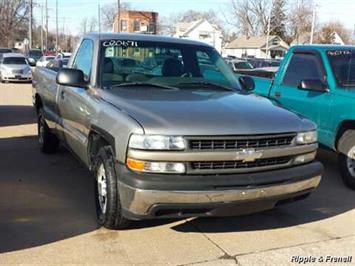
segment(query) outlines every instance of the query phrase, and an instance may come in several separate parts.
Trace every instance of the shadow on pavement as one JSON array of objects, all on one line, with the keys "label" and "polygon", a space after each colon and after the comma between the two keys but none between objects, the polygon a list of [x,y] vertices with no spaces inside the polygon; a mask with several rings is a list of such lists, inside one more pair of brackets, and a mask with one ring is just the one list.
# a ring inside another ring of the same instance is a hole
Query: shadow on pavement
[{"label": "shadow on pavement", "polygon": [[97,229],[95,213],[94,192],[93,182],[90,173],[68,153],[63,151],[51,156],[41,154],[37,146],[36,137],[25,137],[21,138],[14,138],[0,139],[0,217],[0,253],[33,247],[76,236]]},{"label": "shadow on pavement", "polygon": [[[312,193],[309,198],[296,202],[280,206],[273,210],[263,212],[246,216],[213,218],[198,218],[190,220],[185,223],[172,227],[172,229],[182,232],[198,232],[219,233],[226,232],[249,231],[273,229],[293,226],[321,220],[344,213],[355,208],[355,200],[354,202],[355,191],[348,188],[342,183],[341,178],[338,172],[336,154],[331,152],[320,150],[317,158],[325,165],[325,173],[321,183],[317,190]],[[185,226],[189,224],[194,226]]]},{"label": "shadow on pavement", "polygon": [[[12,251],[39,246],[83,234],[97,229],[94,199],[94,190],[92,178],[89,172],[67,152],[63,151],[53,155],[44,155],[39,151],[35,137],[14,138],[0,139],[0,247],[0,253]],[[277,209],[253,215],[237,217],[192,219],[170,228],[180,232],[230,232],[264,230],[287,227],[325,219],[351,210],[355,207],[354,196],[355,192],[345,187],[341,181],[337,168],[335,155],[321,150],[319,158],[326,166],[326,173],[318,190],[305,200],[279,207]],[[149,228],[171,223],[178,220],[158,220],[154,221],[144,221],[134,223],[131,230],[142,228]]]},{"label": "shadow on pavement", "polygon": [[8,106],[0,105],[0,127],[31,124],[37,122],[35,114],[35,108],[32,106]]}]

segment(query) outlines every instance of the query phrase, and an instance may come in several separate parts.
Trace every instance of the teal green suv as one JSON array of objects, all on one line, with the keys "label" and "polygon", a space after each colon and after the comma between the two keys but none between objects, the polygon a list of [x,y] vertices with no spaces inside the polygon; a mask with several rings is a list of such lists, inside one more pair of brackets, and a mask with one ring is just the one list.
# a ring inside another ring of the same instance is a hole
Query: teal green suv
[{"label": "teal green suv", "polygon": [[318,126],[318,135],[320,144],[337,152],[339,160],[339,164],[341,175],[345,183],[350,187],[355,189],[355,46],[317,45],[304,45],[291,47],[273,80],[262,78],[252,78],[249,76],[241,76],[239,79],[245,90],[251,90],[255,93],[274,100],[284,107],[290,110],[300,114],[314,121]]}]

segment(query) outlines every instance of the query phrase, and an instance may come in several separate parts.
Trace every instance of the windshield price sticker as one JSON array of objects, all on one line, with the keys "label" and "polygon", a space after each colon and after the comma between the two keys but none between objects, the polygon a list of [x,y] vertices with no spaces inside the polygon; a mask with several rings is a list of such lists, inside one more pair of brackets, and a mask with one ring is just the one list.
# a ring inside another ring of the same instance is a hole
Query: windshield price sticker
[{"label": "windshield price sticker", "polygon": [[352,52],[348,50],[335,50],[333,51],[329,51],[326,53],[330,56],[336,56],[351,55],[352,53]]},{"label": "windshield price sticker", "polygon": [[102,44],[103,47],[138,47],[138,43],[137,41],[133,41],[115,40],[106,40],[108,41],[104,41]]}]

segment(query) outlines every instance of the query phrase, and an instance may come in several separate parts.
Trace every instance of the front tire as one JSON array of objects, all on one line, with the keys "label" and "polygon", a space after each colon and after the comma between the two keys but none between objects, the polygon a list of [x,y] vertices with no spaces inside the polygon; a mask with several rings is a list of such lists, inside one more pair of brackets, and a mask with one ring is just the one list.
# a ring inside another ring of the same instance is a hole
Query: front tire
[{"label": "front tire", "polygon": [[59,141],[57,137],[52,133],[51,133],[49,128],[45,120],[44,115],[42,107],[38,112],[38,141],[40,148],[40,150],[44,153],[49,154],[54,153],[58,150],[59,146]]},{"label": "front tire", "polygon": [[100,225],[105,227],[109,229],[124,229],[128,227],[131,222],[123,216],[119,193],[117,185],[117,177],[114,165],[115,162],[112,150],[110,146],[103,146],[99,151],[95,159],[95,186],[97,218]]},{"label": "front tire", "polygon": [[338,150],[339,153],[338,158],[338,162],[340,170],[341,175],[344,182],[347,186],[355,190],[355,130],[347,130],[342,136],[339,141]]}]

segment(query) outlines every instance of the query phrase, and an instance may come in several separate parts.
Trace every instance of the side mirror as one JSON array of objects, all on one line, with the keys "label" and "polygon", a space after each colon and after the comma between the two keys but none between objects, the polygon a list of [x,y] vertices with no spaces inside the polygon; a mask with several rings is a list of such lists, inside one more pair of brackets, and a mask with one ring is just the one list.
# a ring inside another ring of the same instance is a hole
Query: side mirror
[{"label": "side mirror", "polygon": [[83,71],[75,69],[65,68],[63,68],[58,71],[56,79],[57,84],[65,86],[87,88],[88,84],[85,80]]},{"label": "side mirror", "polygon": [[326,84],[320,80],[318,79],[309,79],[305,80],[302,80],[299,85],[298,88],[301,90],[305,90],[321,92],[328,92],[329,90]]},{"label": "side mirror", "polygon": [[253,79],[254,78],[252,78],[248,76],[242,76],[238,78],[239,82],[242,87],[242,89],[246,90],[247,91],[251,91],[255,89],[255,83]]}]

